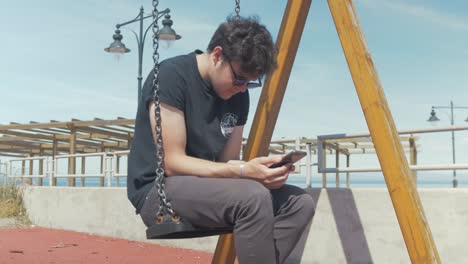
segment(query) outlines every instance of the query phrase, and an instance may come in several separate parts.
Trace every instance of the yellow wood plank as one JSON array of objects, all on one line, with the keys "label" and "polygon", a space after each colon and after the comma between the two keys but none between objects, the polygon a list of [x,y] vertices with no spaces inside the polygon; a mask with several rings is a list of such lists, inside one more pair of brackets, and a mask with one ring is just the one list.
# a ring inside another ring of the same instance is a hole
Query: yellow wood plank
[{"label": "yellow wood plank", "polygon": [[382,88],[362,31],[359,22],[352,0],[328,0],[329,5],[348,64],[354,83],[379,160],[387,185],[406,245],[412,263],[440,263],[440,259],[428,225],[420,199],[411,176],[411,172],[402,148],[392,116]]},{"label": "yellow wood plank", "polygon": [[[289,0],[287,4],[278,36],[277,41],[278,49],[278,54],[277,58],[278,66],[271,76],[265,82],[253,122],[248,141],[244,154],[244,160],[249,160],[258,156],[268,155],[268,150],[278,115],[294,61],[297,50],[312,0]],[[214,264],[230,264],[234,263],[235,257],[234,243],[232,234],[220,236],[212,262]]]}]

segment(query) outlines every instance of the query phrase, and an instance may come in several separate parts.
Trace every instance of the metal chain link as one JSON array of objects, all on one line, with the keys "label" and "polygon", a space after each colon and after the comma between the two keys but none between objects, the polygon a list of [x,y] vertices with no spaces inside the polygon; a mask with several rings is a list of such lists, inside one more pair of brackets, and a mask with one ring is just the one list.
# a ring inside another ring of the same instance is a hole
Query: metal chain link
[{"label": "metal chain link", "polygon": [[153,8],[153,47],[154,51],[153,56],[154,65],[153,72],[154,77],[153,82],[154,91],[153,94],[153,99],[155,106],[155,119],[156,123],[155,127],[157,136],[155,145],[156,149],[156,177],[155,181],[157,186],[159,199],[160,199],[160,206],[158,210],[157,217],[162,217],[168,213],[173,217],[175,217],[175,213],[169,200],[167,199],[165,189],[165,179],[163,142],[161,124],[161,116],[159,94],[159,68],[158,64],[159,56],[158,50],[159,46],[159,37],[158,35],[159,31],[158,18],[159,12],[158,10],[159,0],[152,0]]},{"label": "metal chain link", "polygon": [[240,13],[239,15],[240,11],[240,0],[235,0],[236,2],[235,12],[236,14],[236,18],[240,18]]}]

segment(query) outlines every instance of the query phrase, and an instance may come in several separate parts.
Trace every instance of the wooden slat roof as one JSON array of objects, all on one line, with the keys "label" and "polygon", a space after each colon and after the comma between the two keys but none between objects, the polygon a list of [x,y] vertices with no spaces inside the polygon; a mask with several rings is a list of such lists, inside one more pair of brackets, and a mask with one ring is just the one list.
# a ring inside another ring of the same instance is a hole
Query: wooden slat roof
[{"label": "wooden slat roof", "polygon": [[[63,122],[52,120],[48,123],[41,123],[32,121],[26,124],[21,124],[12,122],[7,125],[0,125],[0,156],[23,157],[34,155],[49,156],[63,154],[68,154],[70,151],[71,141],[75,139],[75,153],[92,153],[106,151],[117,151],[128,150],[134,135],[134,126],[135,120],[119,117],[117,119],[107,120],[96,118],[94,120],[84,121],[73,118],[71,121]],[[374,153],[374,147],[370,137],[360,137],[362,138],[341,139],[327,140],[327,144],[328,154],[332,154],[337,147],[342,154]],[[282,139],[272,140],[270,147],[270,153],[284,153],[296,148],[296,142],[301,144],[310,143],[313,151],[317,150],[317,139],[301,138],[299,139]],[[408,149],[409,145],[408,143],[409,137],[401,135],[400,140],[403,144],[404,149]],[[414,137],[416,141],[418,137]],[[246,144],[245,139],[243,144]]]},{"label": "wooden slat roof", "polygon": [[13,122],[6,125],[0,125],[0,156],[4,156],[19,157],[33,155],[53,155],[55,150],[55,154],[68,154],[70,149],[70,143],[75,138],[76,140],[75,153],[89,153],[105,151],[114,151],[127,150],[130,143],[133,139],[135,120],[119,117],[117,119],[107,120],[96,118],[94,120],[84,121],[73,119],[71,121],[63,122],[52,120],[47,123],[43,123],[32,121],[26,124],[21,124]]}]

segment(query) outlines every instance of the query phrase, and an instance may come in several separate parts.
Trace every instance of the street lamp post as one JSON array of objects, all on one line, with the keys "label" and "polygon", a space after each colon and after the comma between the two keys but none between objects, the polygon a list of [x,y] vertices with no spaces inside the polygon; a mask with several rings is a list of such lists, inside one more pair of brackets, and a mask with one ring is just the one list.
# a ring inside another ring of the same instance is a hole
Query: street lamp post
[{"label": "street lamp post", "polygon": [[[431,122],[437,122],[441,120],[436,116],[435,108],[436,109],[450,109],[450,117],[451,125],[454,126],[454,109],[468,109],[468,107],[462,106],[454,106],[453,101],[450,101],[450,106],[432,106],[432,111],[431,109],[430,118],[426,121]],[[451,130],[452,148],[452,154],[453,164],[457,163],[456,162],[455,149],[455,132]],[[458,185],[458,181],[456,177],[456,170],[453,170],[453,178],[452,183],[455,189]],[[468,122],[468,118],[464,121]]]},{"label": "street lamp post", "polygon": [[[143,7],[141,7],[138,15],[135,19],[122,23],[116,25],[115,35],[113,35],[114,42],[111,43],[110,46],[104,49],[107,52],[119,54],[127,53],[131,51],[121,42],[123,37],[120,33],[120,27],[127,25],[132,23],[139,22],[139,35],[134,31],[130,29],[134,34],[137,40],[138,54],[138,103],[140,100],[142,85],[142,72],[143,52],[145,39],[148,32],[154,22],[153,21],[143,33],[143,20],[154,16],[150,15],[145,16]],[[162,22],[163,28],[157,33],[159,40],[170,42],[177,40],[181,38],[172,28],[173,21],[170,18],[170,10],[168,8],[158,13],[158,19],[165,15],[165,18]]]}]

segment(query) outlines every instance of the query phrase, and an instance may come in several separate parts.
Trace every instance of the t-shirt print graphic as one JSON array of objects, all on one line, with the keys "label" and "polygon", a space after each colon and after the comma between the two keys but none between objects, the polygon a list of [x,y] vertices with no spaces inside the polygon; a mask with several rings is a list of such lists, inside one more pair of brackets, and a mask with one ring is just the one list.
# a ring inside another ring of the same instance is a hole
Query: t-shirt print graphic
[{"label": "t-shirt print graphic", "polygon": [[234,128],[236,125],[238,121],[238,116],[232,113],[225,113],[222,118],[220,124],[221,131],[225,138],[229,138],[232,133]]}]

